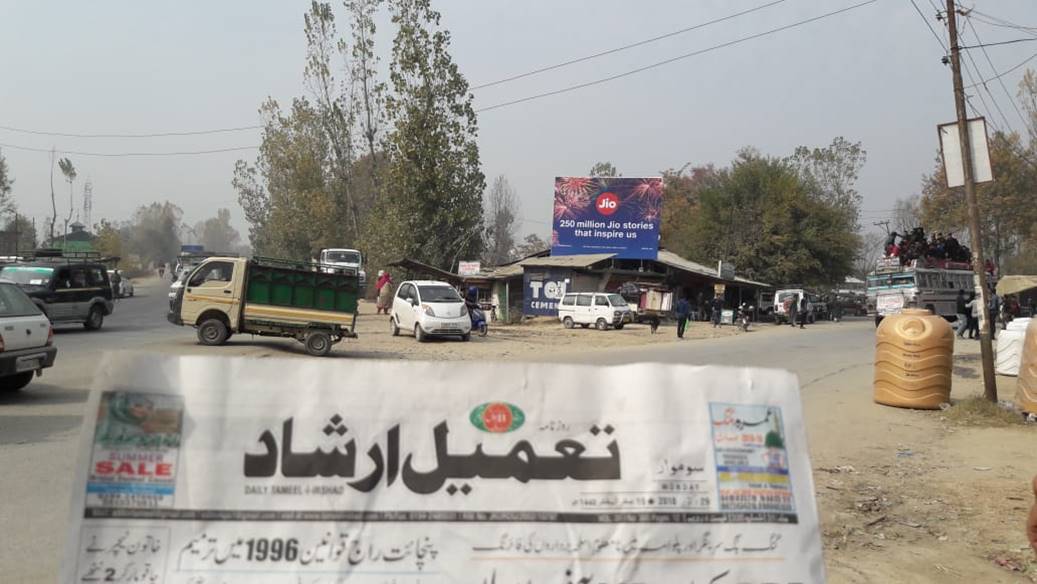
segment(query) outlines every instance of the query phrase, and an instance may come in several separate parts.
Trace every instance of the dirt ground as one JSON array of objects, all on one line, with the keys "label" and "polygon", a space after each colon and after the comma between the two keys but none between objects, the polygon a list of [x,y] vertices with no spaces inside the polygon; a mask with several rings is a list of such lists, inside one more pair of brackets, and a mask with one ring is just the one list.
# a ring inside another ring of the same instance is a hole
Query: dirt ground
[{"label": "dirt ground", "polygon": [[[1037,564],[1024,536],[1023,521],[1033,498],[1028,481],[1037,470],[1037,424],[1014,423],[1000,427],[985,419],[965,426],[948,411],[916,411],[874,405],[869,393],[851,389],[813,394],[804,399],[829,581],[833,583],[937,582],[992,583],[1037,582]],[[977,341],[957,341],[952,398],[956,405],[983,391]],[[998,377],[999,397],[1010,401],[1015,391],[1015,377]]]}]

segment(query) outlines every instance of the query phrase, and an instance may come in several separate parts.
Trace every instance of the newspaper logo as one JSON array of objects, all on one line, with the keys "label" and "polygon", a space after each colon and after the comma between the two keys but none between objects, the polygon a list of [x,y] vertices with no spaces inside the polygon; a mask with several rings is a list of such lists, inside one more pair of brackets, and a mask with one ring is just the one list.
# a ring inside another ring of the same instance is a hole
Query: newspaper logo
[{"label": "newspaper logo", "polygon": [[474,427],[482,431],[490,433],[504,433],[516,430],[524,424],[525,418],[524,412],[516,406],[502,402],[492,402],[480,405],[473,409],[469,418]]}]

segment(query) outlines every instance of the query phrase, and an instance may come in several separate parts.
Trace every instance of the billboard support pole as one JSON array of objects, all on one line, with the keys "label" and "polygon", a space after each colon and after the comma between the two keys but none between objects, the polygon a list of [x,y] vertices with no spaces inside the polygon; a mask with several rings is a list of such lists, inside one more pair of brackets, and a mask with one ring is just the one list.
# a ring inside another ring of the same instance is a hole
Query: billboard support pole
[{"label": "billboard support pole", "polygon": [[955,0],[947,0],[947,18],[950,41],[950,55],[959,138],[961,146],[965,197],[967,202],[973,270],[980,286],[981,318],[980,343],[984,384],[984,398],[997,403],[997,391],[994,367],[991,333],[994,327],[987,300],[988,288],[980,228],[979,213],[973,174],[973,158],[966,112],[966,105],[960,65],[960,47],[958,41]]}]

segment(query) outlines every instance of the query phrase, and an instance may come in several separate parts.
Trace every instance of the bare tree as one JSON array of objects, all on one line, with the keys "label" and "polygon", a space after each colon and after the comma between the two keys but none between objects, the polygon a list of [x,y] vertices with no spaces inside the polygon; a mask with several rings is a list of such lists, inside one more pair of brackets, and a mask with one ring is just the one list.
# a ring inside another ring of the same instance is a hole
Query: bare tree
[{"label": "bare tree", "polygon": [[501,175],[496,178],[488,193],[485,212],[486,222],[486,237],[483,260],[487,265],[500,265],[512,259],[511,255],[515,244],[518,204],[515,191],[505,177]]},{"label": "bare tree", "polygon": [[67,157],[59,160],[58,165],[61,171],[69,185],[70,190],[69,205],[69,212],[64,222],[64,235],[67,236],[68,232],[68,227],[71,221],[74,210],[74,182],[77,177],[77,172],[72,162]]},{"label": "bare tree", "polygon": [[909,232],[916,227],[921,226],[921,218],[920,197],[917,195],[913,195],[906,198],[898,198],[893,207],[892,228],[901,235]]},{"label": "bare tree", "polygon": [[55,151],[53,147],[50,153],[51,164],[50,171],[50,191],[52,206],[52,213],[49,224],[49,237],[48,241],[52,242],[55,236],[55,227],[57,216],[55,192],[54,191],[54,175]]},{"label": "bare tree", "polygon": [[360,130],[368,149],[367,153],[371,160],[370,171],[372,183],[377,187],[379,181],[378,138],[384,118],[384,99],[385,85],[377,80],[379,59],[375,51],[374,37],[376,30],[374,16],[382,0],[349,0],[344,4],[352,16],[352,67],[351,74],[353,86],[353,106],[359,119]]},{"label": "bare tree", "polygon": [[856,276],[862,279],[869,273],[875,269],[877,262],[884,254],[884,249],[883,247],[886,237],[885,233],[875,232],[869,232],[862,235],[860,239],[860,247],[855,261],[854,270]]}]

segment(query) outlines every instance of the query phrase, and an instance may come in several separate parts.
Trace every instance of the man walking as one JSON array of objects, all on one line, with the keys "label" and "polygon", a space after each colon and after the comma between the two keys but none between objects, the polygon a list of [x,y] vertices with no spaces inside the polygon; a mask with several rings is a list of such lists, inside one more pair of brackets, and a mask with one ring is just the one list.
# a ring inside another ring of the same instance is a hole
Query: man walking
[{"label": "man walking", "polygon": [[799,324],[799,328],[804,329],[804,325],[807,319],[808,306],[807,301],[805,294],[800,298],[799,305],[799,316],[800,320]]},{"label": "man walking", "polygon": [[714,328],[718,328],[721,323],[721,315],[723,308],[723,299],[720,295],[716,295],[711,303],[712,309],[711,320]]},{"label": "man walking", "polygon": [[686,297],[681,296],[676,305],[677,333],[678,338],[683,338],[686,327],[690,314],[690,305]]},{"label": "man walking", "polygon": [[798,307],[799,307],[797,299],[793,296],[792,298],[786,301],[786,313],[789,319],[790,326],[795,327],[796,325],[798,314]]},{"label": "man walking", "polygon": [[966,315],[966,302],[965,293],[963,289],[959,289],[956,299],[956,331],[958,338],[963,338],[968,326],[968,319]]}]

